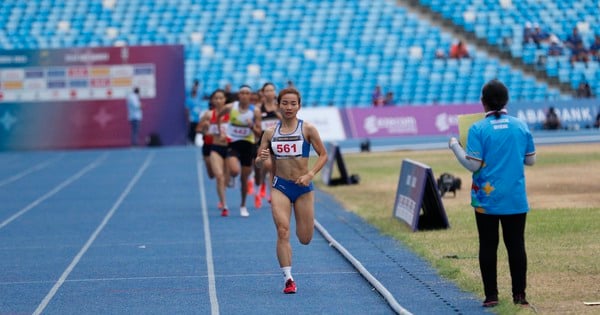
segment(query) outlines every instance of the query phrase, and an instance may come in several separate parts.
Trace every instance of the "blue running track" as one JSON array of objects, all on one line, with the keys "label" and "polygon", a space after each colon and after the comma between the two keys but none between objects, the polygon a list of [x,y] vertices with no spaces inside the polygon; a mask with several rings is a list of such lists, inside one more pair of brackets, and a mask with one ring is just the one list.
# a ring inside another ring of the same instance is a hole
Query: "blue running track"
[{"label": "blue running track", "polygon": [[[249,207],[251,214],[248,218],[239,217],[239,189],[227,191],[231,215],[223,219],[218,211],[214,182],[207,177],[198,149],[190,147],[65,151],[0,152],[0,314],[394,314],[394,310],[369,281],[317,231],[311,245],[303,246],[293,237],[293,274],[298,286],[298,294],[283,295],[283,280],[275,255],[276,235],[268,205],[259,210]],[[316,191],[316,221],[375,277],[405,310],[414,314],[485,314],[478,298],[441,279],[431,267],[396,241],[382,235],[358,217],[346,211],[327,194]],[[249,195],[248,206],[253,203]]]}]

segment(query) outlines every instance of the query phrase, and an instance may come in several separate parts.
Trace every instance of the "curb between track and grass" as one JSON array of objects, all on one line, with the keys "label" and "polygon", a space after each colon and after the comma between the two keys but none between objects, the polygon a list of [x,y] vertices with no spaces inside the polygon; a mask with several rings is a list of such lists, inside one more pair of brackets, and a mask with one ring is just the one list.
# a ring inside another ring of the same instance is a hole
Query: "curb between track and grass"
[{"label": "curb between track and grass", "polygon": [[347,250],[329,234],[327,230],[315,219],[314,222],[315,227],[319,232],[329,243],[329,245],[333,247],[340,252],[344,258],[350,262],[359,273],[383,296],[389,305],[396,313],[404,315],[412,315],[412,313],[400,305],[392,294],[365,268],[359,260],[358,260]]}]

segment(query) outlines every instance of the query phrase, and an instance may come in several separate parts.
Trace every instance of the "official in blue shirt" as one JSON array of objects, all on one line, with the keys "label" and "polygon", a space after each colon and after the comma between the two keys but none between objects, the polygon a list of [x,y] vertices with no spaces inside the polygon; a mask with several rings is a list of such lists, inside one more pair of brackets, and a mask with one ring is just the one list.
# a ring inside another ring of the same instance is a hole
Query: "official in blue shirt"
[{"label": "official in blue shirt", "polygon": [[512,287],[513,303],[521,305],[528,305],[525,295],[527,263],[524,236],[526,216],[529,209],[526,192],[524,165],[533,165],[535,161],[535,148],[532,136],[525,122],[507,114],[505,107],[508,101],[508,90],[504,84],[497,80],[492,80],[483,86],[481,100],[486,114],[485,118],[473,124],[469,129],[465,151],[455,137],[450,139],[449,146],[461,164],[472,172],[471,204],[474,208],[479,238],[479,260],[485,294],[484,307],[492,307],[498,305],[497,272],[497,252],[499,241],[499,225],[502,225],[504,242],[508,253]]},{"label": "official in blue shirt", "polygon": [[198,86],[194,86],[186,100],[186,109],[188,120],[188,139],[189,143],[194,143],[195,138],[196,134],[196,129],[199,122],[201,111],[202,98],[200,95]]}]

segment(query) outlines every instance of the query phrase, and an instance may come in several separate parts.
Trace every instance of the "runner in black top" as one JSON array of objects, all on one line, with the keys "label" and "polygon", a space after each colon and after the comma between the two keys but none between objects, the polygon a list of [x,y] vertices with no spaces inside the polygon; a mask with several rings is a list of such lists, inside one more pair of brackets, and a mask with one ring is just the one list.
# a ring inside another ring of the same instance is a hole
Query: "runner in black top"
[{"label": "runner in black top", "polygon": [[[276,89],[273,83],[268,82],[263,85],[261,90],[263,97],[262,103],[260,104],[262,133],[258,137],[257,148],[260,146],[260,141],[265,130],[277,124],[281,120],[281,115],[278,109],[276,95]],[[262,168],[254,167],[254,172],[255,178],[254,182],[256,186],[255,193],[255,208],[261,208],[262,204],[262,198],[267,197],[267,187],[265,179],[268,173],[269,178],[268,184],[269,190],[268,199],[269,203],[271,199],[270,189],[272,181],[272,164],[270,160],[264,162]]]}]

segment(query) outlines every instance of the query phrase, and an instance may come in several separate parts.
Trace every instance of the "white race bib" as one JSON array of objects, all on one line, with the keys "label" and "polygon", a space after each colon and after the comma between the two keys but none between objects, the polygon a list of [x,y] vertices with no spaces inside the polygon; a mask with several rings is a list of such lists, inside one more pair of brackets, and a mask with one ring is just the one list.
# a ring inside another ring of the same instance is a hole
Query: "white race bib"
[{"label": "white race bib", "polygon": [[302,155],[302,150],[303,140],[298,140],[296,141],[284,141],[272,142],[271,148],[274,152],[276,156],[280,156],[281,157],[286,156],[293,157]]},{"label": "white race bib", "polygon": [[252,131],[251,130],[249,127],[244,127],[231,125],[230,128],[230,136],[237,138],[244,138],[250,135]]}]

